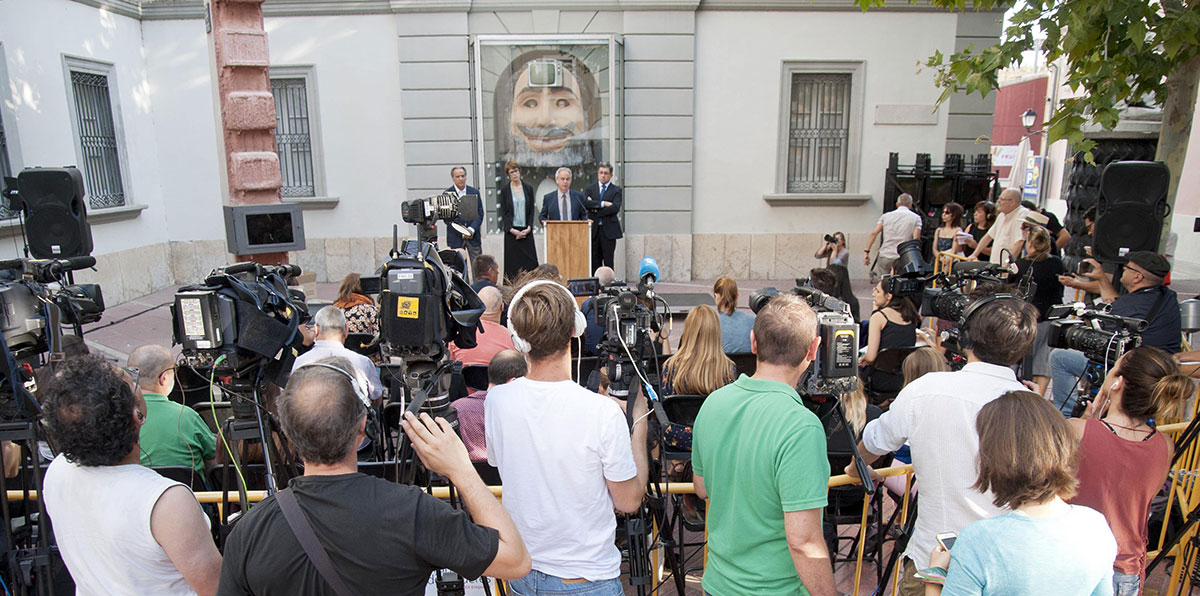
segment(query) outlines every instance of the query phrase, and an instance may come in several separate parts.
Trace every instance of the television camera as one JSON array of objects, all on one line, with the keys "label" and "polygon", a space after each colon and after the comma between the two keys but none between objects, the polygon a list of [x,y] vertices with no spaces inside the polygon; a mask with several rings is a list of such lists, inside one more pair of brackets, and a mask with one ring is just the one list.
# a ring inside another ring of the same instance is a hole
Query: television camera
[{"label": "television camera", "polygon": [[1078,417],[1095,397],[1107,373],[1124,353],[1141,345],[1141,334],[1148,325],[1147,321],[1112,314],[1108,305],[1090,307],[1081,302],[1054,306],[1046,316],[1051,322],[1047,338],[1049,347],[1076,350],[1087,356],[1088,364],[1076,387],[1077,398],[1075,403],[1073,415]]},{"label": "television camera", "polygon": [[462,213],[477,214],[479,197],[475,195],[464,195],[460,198],[456,193],[447,192],[439,195],[409,200],[402,203],[402,218],[405,222],[415,224],[418,230],[418,241],[436,244],[437,238],[436,224],[440,219],[464,234],[469,233],[466,228],[454,222]]},{"label": "television camera", "polygon": [[[422,410],[456,424],[456,417],[449,399],[450,372],[454,363],[449,354],[448,344],[452,341],[460,348],[469,349],[476,345],[475,330],[485,308],[477,294],[460,274],[443,263],[433,244],[422,240],[399,243],[396,239],[388,261],[382,265],[378,278],[364,278],[364,288],[379,289],[379,314],[380,348],[385,359],[400,358],[399,375],[404,387],[388,387],[394,397],[400,389],[406,392],[410,411]],[[449,220],[458,217],[457,211],[441,212],[438,217]],[[394,381],[394,373],[384,377]],[[384,368],[397,368],[385,363]],[[394,229],[394,236],[398,238],[398,229]]]},{"label": "television camera", "polygon": [[[234,420],[229,433],[229,440],[261,441],[268,491],[274,494],[279,483],[297,472],[291,461],[280,457],[289,450],[277,448],[276,442],[269,439],[268,418],[261,397],[269,382],[284,387],[294,361],[294,348],[303,343],[299,326],[309,318],[305,296],[301,290],[287,288],[287,280],[302,273],[296,265],[264,266],[250,261],[216,268],[199,284],[180,288],[171,307],[173,326],[173,343],[183,346],[179,362],[200,376],[219,384],[227,395],[237,398],[231,401]],[[283,461],[287,475],[278,475],[278,461]],[[245,486],[241,485],[242,506],[246,507]]]},{"label": "television camera", "polygon": [[661,301],[654,292],[654,286],[660,274],[656,260],[652,257],[645,257],[642,262],[639,271],[639,281],[633,287],[620,280],[598,292],[596,299],[596,322],[604,331],[597,349],[601,365],[606,367],[609,380],[608,394],[619,399],[626,399],[638,368],[645,370],[649,360],[656,352],[653,347],[654,332],[651,327],[657,322],[661,327],[662,319],[652,305],[657,301]]},{"label": "television camera", "polygon": [[[809,278],[797,278],[795,287],[789,292],[802,298],[817,312],[817,334],[821,339],[816,358],[800,381],[799,388],[802,394],[830,396],[843,395],[855,391],[858,381],[858,325],[850,313],[849,305],[812,287]],[[750,308],[756,314],[773,298],[780,293],[777,288],[767,287],[752,293],[749,297]]]}]

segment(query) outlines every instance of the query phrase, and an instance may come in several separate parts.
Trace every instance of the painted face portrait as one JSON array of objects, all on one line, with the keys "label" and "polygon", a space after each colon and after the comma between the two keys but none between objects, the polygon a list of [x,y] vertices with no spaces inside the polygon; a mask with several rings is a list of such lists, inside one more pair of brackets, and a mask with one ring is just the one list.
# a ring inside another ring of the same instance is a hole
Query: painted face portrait
[{"label": "painted face portrait", "polygon": [[548,50],[536,50],[518,56],[500,76],[495,92],[495,101],[497,156],[533,168],[568,166],[592,163],[595,153],[591,144],[597,140],[595,128],[599,119],[599,99],[595,78],[587,67],[574,56]]}]

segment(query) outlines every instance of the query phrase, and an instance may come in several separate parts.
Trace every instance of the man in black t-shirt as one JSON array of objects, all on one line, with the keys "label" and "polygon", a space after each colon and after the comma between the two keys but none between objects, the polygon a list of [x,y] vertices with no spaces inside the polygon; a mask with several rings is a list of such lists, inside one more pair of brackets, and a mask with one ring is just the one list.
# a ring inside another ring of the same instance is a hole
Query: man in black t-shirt
[{"label": "man in black t-shirt", "polygon": [[[328,357],[295,370],[277,403],[279,422],[305,464],[304,476],[292,480],[288,489],[342,582],[355,594],[423,594],[432,570],[446,567],[469,579],[484,575],[506,579],[522,578],[530,570],[530,557],[511,519],[476,474],[463,445],[447,422],[424,414],[418,419],[407,413],[403,425],[424,465],[431,471],[446,476],[456,485],[462,501],[474,519],[414,487],[392,483],[356,472],[356,447],[364,437],[366,410],[346,360]],[[274,495],[252,508],[235,527],[225,545],[218,595],[332,595],[336,593],[301,545]]]}]

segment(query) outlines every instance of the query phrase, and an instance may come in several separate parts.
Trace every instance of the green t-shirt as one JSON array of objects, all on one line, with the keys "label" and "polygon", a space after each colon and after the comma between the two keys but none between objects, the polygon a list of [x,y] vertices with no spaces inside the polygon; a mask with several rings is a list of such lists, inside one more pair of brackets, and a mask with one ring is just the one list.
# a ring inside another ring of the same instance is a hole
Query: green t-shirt
[{"label": "green t-shirt", "polygon": [[147,408],[145,424],[140,429],[139,441],[141,452],[141,464],[148,466],[188,466],[203,473],[205,461],[215,458],[216,452],[214,435],[199,415],[192,409],[172,401],[163,395],[154,393],[143,393]]},{"label": "green t-shirt", "polygon": [[784,513],[823,508],[827,502],[827,486],[830,475],[824,430],[818,418],[804,406],[796,390],[778,382],[742,377],[708,396],[698,414],[694,427],[692,459],[695,473],[703,477],[709,500],[707,517],[709,559],[703,579],[704,590],[717,596],[740,594],[808,594],[796,572],[788,547],[784,527]]}]

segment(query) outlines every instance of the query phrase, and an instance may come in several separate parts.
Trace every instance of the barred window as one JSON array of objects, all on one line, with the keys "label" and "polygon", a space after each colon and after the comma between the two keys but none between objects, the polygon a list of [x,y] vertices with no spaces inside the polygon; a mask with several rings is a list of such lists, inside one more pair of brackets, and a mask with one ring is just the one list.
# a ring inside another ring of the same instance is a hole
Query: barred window
[{"label": "barred window", "polygon": [[788,117],[786,193],[842,193],[847,191],[847,166],[851,120],[851,89],[852,75],[848,73],[792,73]]},{"label": "barred window", "polygon": [[86,193],[89,198],[89,206],[96,209],[118,207],[127,204],[123,186],[119,150],[107,75],[90,72],[71,70],[70,75],[75,102],[76,131],[79,137]]},{"label": "barred window", "polygon": [[316,185],[314,181],[314,164],[306,78],[271,78],[271,84],[276,116],[276,143],[282,177],[282,197],[313,197],[316,193]]}]

